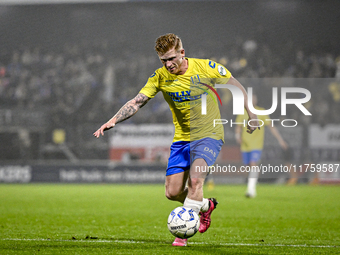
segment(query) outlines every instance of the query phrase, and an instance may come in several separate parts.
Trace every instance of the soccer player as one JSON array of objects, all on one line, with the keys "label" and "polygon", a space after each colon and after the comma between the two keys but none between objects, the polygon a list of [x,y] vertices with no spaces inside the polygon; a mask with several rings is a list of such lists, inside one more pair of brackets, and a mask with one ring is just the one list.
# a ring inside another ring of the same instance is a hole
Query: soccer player
[{"label": "soccer player", "polygon": [[[132,116],[160,91],[162,93],[172,112],[175,131],[166,173],[165,189],[166,197],[170,200],[182,202],[185,207],[192,208],[200,217],[200,223],[199,232],[204,233],[210,227],[212,211],[216,208],[217,202],[215,198],[203,199],[203,186],[208,167],[214,164],[223,143],[224,134],[222,125],[213,126],[213,119],[220,119],[220,114],[216,100],[216,95],[211,92],[215,84],[228,83],[241,89],[244,95],[244,106],[253,122],[253,126],[258,126],[257,117],[249,111],[247,103],[247,95],[244,88],[231,74],[226,68],[210,60],[187,58],[181,40],[177,35],[170,33],[157,38],[155,48],[163,67],[156,70],[149,78],[147,82],[134,99],[129,101],[108,121],[99,128],[93,135],[97,138],[116,125]],[[201,98],[204,93],[206,97],[206,107],[209,114],[201,115]],[[176,246],[186,246],[187,239],[176,238],[172,245]],[[252,133],[256,128],[248,126],[248,132]]]},{"label": "soccer player", "polygon": [[[238,115],[235,122],[237,123],[235,130],[235,137],[238,144],[240,144],[240,148],[242,155],[243,164],[251,167],[249,168],[255,170],[259,163],[261,158],[261,154],[264,146],[265,128],[262,128],[254,134],[250,136],[243,124],[239,124],[244,122],[248,119],[246,114],[242,115]],[[257,115],[258,119],[262,121],[263,125],[268,127],[271,132],[284,150],[288,150],[288,146],[281,136],[277,128],[273,126],[269,116],[267,115]],[[254,198],[256,195],[256,187],[259,175],[259,171],[250,171],[248,177],[246,197],[250,198]],[[252,98],[253,104],[255,109],[260,110],[265,110],[264,108],[257,106],[257,98],[254,94]]]}]

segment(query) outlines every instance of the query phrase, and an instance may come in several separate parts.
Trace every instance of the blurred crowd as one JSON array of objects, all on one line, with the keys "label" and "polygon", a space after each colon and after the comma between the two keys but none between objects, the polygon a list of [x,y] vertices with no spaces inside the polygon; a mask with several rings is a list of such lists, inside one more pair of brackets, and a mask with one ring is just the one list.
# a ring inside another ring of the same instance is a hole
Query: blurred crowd
[{"label": "blurred crowd", "polygon": [[77,45],[65,45],[62,51],[46,51],[41,47],[27,48],[13,51],[7,63],[0,63],[0,100],[2,108],[19,109],[46,109],[46,111],[51,111],[51,116],[55,113],[64,113],[63,120],[68,117],[72,118],[72,114],[76,114],[89,100],[89,96],[100,86],[103,73],[103,67],[105,67],[105,61],[102,50],[98,51],[96,47],[80,47]]},{"label": "blurred crowd", "polygon": [[[37,46],[14,50],[8,53],[6,58],[1,57],[0,68],[0,104],[2,109],[45,109],[49,112],[50,122],[55,126],[73,125],[86,122],[95,122],[100,124],[111,116],[128,100],[135,96],[155,69],[161,66],[156,54],[145,54],[127,49],[117,49],[107,42],[80,44],[67,44],[60,49],[49,50]],[[259,43],[255,40],[246,40],[238,39],[215,52],[210,48],[189,48],[187,52],[187,57],[210,58],[224,65],[238,78],[283,78],[288,80],[292,78],[312,78],[316,80],[307,86],[312,95],[312,100],[306,105],[314,115],[307,121],[321,124],[332,123],[339,123],[338,113],[340,109],[340,58],[336,52],[320,50],[307,51],[302,48],[297,48],[288,43],[285,48],[280,50],[265,43]],[[156,123],[171,122],[171,114],[162,96],[159,95],[146,106],[147,110],[127,121],[135,123]],[[268,95],[269,99],[263,97],[262,102],[271,101],[271,85],[262,84],[256,91],[262,95]]]}]

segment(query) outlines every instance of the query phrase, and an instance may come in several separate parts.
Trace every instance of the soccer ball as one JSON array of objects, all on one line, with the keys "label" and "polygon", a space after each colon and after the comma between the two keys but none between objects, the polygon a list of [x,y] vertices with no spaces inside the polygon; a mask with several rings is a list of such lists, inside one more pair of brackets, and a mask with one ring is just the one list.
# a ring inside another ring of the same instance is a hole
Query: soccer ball
[{"label": "soccer ball", "polygon": [[200,225],[200,222],[198,214],[191,209],[186,207],[176,207],[170,214],[168,218],[167,224],[168,228],[172,235],[176,237],[183,238],[189,238],[193,236],[198,230]]}]

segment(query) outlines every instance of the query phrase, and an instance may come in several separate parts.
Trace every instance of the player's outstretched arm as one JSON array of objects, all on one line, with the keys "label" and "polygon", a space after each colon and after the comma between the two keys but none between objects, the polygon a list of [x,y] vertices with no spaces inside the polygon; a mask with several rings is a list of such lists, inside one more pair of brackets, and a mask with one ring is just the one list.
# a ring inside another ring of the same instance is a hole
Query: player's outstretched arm
[{"label": "player's outstretched arm", "polygon": [[104,131],[108,130],[112,128],[118,123],[123,121],[131,117],[142,107],[151,99],[145,95],[141,93],[139,93],[136,97],[127,102],[111,119],[101,126],[97,131],[93,133],[94,136],[98,138],[100,135],[104,136]]},{"label": "player's outstretched arm", "polygon": [[[251,134],[258,128],[260,129],[259,124],[257,117],[257,115],[253,113],[249,110],[248,103],[248,96],[246,91],[242,84],[232,76],[231,76],[228,82],[228,83],[237,87],[241,90],[244,96],[244,108],[245,108],[247,112],[249,117],[248,122],[247,128],[247,132]],[[251,126],[248,124],[251,123]]]}]

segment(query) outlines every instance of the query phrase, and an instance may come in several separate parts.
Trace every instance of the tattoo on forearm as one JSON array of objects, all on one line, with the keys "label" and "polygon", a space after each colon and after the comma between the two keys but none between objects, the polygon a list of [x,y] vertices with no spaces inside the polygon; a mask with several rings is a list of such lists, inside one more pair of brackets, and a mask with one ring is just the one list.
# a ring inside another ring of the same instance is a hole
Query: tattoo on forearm
[{"label": "tattoo on forearm", "polygon": [[137,111],[137,109],[132,106],[130,101],[129,101],[120,109],[114,117],[116,118],[116,123],[122,122],[123,121],[129,118],[134,115]]},{"label": "tattoo on forearm", "polygon": [[122,122],[123,121],[131,117],[142,107],[148,102],[150,98],[149,98],[143,94],[138,94],[135,98],[127,102],[117,113],[114,117],[115,119],[116,117],[116,123]]},{"label": "tattoo on forearm", "polygon": [[151,99],[149,98],[143,94],[139,93],[141,94],[139,94],[133,99],[135,100],[137,105],[139,105],[139,108],[141,108]]}]

